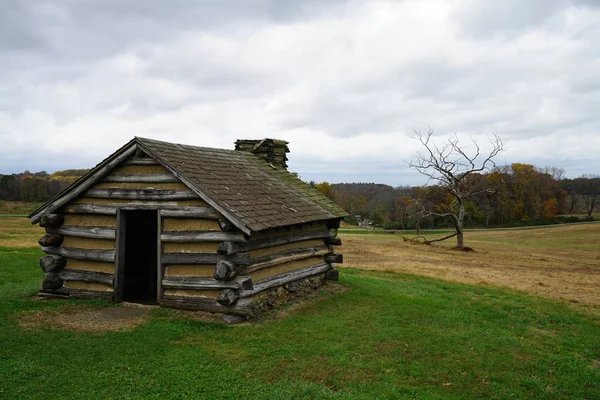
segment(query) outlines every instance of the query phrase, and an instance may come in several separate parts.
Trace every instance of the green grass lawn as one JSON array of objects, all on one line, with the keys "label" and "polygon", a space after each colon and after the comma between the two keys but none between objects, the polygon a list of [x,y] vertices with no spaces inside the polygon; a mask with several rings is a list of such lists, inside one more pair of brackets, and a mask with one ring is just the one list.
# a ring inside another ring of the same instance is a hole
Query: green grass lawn
[{"label": "green grass lawn", "polygon": [[155,310],[150,321],[132,331],[91,333],[44,328],[22,328],[17,317],[31,312],[78,306],[94,308],[107,306],[102,302],[35,300],[34,295],[42,277],[37,262],[41,252],[36,249],[0,248],[0,398],[140,398],[298,399],[451,398],[573,398],[600,399],[600,322],[591,316],[577,314],[562,304],[524,294],[485,287],[455,284],[409,275],[343,270],[341,280],[348,291],[320,297],[281,319],[269,319],[243,326],[231,326],[195,321],[171,310]]}]

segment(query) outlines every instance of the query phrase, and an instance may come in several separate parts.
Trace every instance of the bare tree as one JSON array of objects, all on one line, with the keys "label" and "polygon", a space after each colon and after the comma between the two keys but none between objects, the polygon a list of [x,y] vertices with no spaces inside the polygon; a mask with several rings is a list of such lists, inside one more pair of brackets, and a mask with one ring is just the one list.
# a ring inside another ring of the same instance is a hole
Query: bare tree
[{"label": "bare tree", "polygon": [[444,188],[452,197],[452,204],[443,212],[436,212],[424,209],[420,212],[424,215],[432,215],[451,218],[455,229],[455,233],[434,241],[445,240],[457,236],[457,248],[464,248],[464,237],[463,232],[465,213],[465,202],[470,198],[479,194],[491,192],[489,188],[481,187],[481,179],[471,179],[474,175],[488,170],[495,165],[493,160],[504,148],[504,143],[498,135],[494,134],[489,140],[492,148],[486,156],[482,156],[480,147],[476,141],[471,139],[472,148],[469,155],[466,147],[461,145],[456,134],[450,138],[440,146],[432,141],[434,130],[430,128],[426,133],[415,131],[416,138],[424,148],[414,156],[409,163],[409,167],[428,177],[430,181],[434,181]]},{"label": "bare tree", "polygon": [[595,210],[599,208],[600,192],[600,177],[596,175],[583,175],[579,180],[581,181],[580,186],[580,196],[583,201],[588,220],[593,220],[592,214]]}]

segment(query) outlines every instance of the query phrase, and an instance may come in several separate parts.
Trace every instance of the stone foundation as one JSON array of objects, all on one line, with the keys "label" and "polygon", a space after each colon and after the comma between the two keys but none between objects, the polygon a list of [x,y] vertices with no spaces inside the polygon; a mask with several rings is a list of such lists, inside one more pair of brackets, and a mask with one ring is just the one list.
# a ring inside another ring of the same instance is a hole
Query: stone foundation
[{"label": "stone foundation", "polygon": [[256,303],[256,310],[255,315],[259,315],[265,312],[281,306],[292,301],[302,299],[308,294],[313,292],[323,287],[325,274],[320,274],[285,284],[281,286],[268,290],[257,295],[253,298]]}]

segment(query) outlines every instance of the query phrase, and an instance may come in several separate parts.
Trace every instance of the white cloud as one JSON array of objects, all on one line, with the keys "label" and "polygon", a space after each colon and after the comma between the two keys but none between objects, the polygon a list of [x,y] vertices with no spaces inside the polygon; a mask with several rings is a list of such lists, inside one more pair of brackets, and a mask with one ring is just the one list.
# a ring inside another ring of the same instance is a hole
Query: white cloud
[{"label": "white cloud", "polygon": [[585,1],[408,1],[273,2],[265,0],[247,2],[189,3],[94,1],[84,3],[57,1],[40,3],[16,2],[0,18],[0,57],[8,61],[0,66],[0,174],[36,168],[50,170],[93,165],[136,135],[204,146],[230,148],[237,137],[278,137],[291,141],[290,167],[307,179],[338,181],[379,181],[396,185],[423,182],[403,164],[417,148],[410,132],[434,125],[439,133],[459,132],[464,139],[497,133],[507,140],[506,161],[565,167],[568,175],[598,173],[600,88],[600,9]]}]

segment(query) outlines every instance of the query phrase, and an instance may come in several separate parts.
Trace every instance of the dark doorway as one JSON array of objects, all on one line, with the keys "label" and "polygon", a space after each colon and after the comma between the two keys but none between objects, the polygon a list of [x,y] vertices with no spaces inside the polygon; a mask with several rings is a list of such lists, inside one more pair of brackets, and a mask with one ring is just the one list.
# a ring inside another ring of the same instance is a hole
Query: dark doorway
[{"label": "dark doorway", "polygon": [[121,215],[125,217],[125,249],[123,281],[123,300],[131,302],[150,304],[156,304],[157,300],[157,230],[158,218],[156,210],[125,210]]}]

